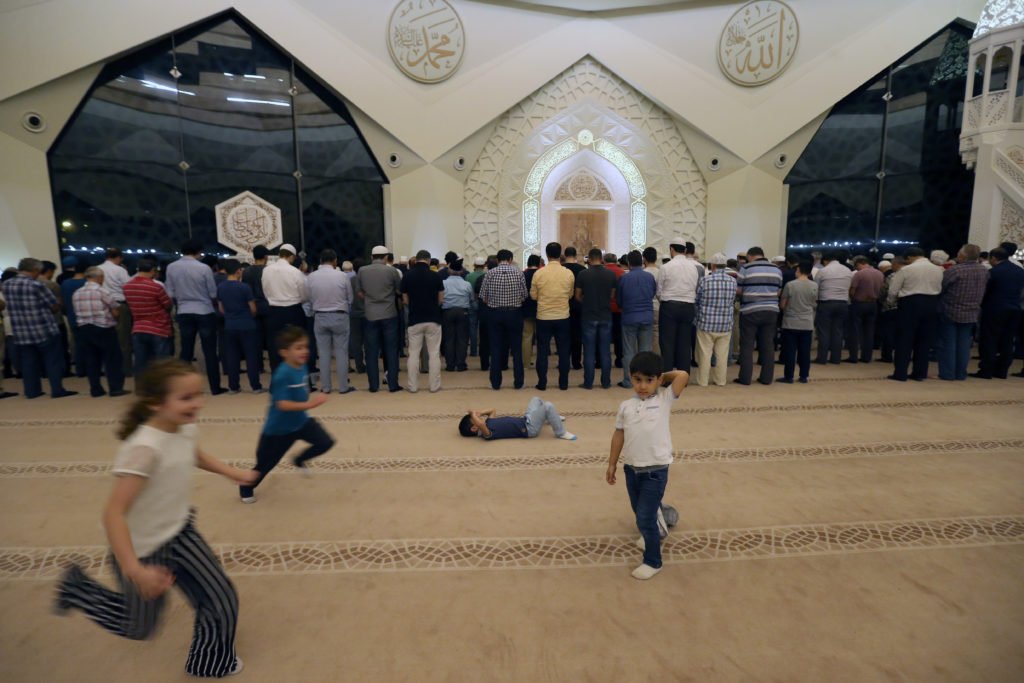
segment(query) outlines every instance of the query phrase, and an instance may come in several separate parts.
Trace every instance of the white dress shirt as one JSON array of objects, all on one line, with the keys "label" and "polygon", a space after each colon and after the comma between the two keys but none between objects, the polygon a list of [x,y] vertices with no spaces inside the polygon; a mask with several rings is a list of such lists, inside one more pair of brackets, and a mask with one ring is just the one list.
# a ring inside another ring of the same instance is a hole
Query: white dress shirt
[{"label": "white dress shirt", "polygon": [[269,306],[284,307],[302,304],[306,299],[306,276],[297,268],[284,259],[278,259],[264,268],[262,275],[262,285],[264,294]]},{"label": "white dress shirt", "polygon": [[697,287],[699,280],[698,264],[684,255],[678,254],[668,262],[659,267],[657,278],[657,295],[662,302],[671,301],[690,303],[695,303]]},{"label": "white dress shirt", "polygon": [[898,298],[915,295],[940,295],[942,288],[944,269],[930,262],[927,258],[922,257],[909,264],[904,266],[890,278],[888,297],[888,303],[895,303]]},{"label": "white dress shirt", "polygon": [[350,278],[344,273],[329,264],[321,264],[318,269],[306,278],[306,292],[313,312],[350,312],[353,297],[353,291]]},{"label": "white dress shirt", "polygon": [[103,288],[107,290],[113,296],[116,301],[124,303],[125,299],[123,292],[123,286],[129,279],[127,271],[124,267],[116,264],[108,259],[98,266],[104,273],[104,279]]}]

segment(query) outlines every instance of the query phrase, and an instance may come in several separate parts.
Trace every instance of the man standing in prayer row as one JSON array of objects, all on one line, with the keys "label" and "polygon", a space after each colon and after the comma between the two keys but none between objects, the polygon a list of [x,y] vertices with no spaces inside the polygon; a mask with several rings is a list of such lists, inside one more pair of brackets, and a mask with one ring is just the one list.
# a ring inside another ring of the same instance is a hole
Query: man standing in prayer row
[{"label": "man standing in prayer row", "polygon": [[16,275],[3,282],[2,288],[6,307],[5,316],[11,324],[13,343],[16,347],[22,374],[25,398],[31,399],[42,396],[41,375],[47,375],[53,399],[78,394],[62,386],[63,364],[59,331],[53,315],[60,310],[60,305],[53,293],[36,279],[43,268],[41,262],[33,258],[23,258],[19,263]]},{"label": "man standing in prayer row", "polygon": [[618,383],[620,387],[631,388],[630,364],[636,353],[652,351],[653,342],[653,301],[657,291],[656,279],[643,268],[642,253],[634,250],[627,255],[629,270],[619,279],[616,291],[616,295],[621,311],[621,320],[623,352],[623,380]]},{"label": "man standing in prayer row", "polygon": [[[306,295],[305,276],[299,268],[296,260],[297,250],[291,244],[285,244],[280,247],[277,261],[265,267],[261,279],[263,293],[268,302],[267,325],[268,343],[274,346],[277,335],[290,324],[304,330],[308,326],[302,304],[307,300]],[[283,360],[276,350],[270,354],[271,374]],[[316,360],[311,348],[310,359],[311,366]]]},{"label": "man standing in prayer row", "polygon": [[442,304],[444,299],[444,281],[439,273],[430,268],[431,256],[428,250],[419,250],[400,286],[404,306],[408,311],[408,339],[409,347],[407,363],[408,384],[406,389],[411,393],[417,393],[422,351],[426,349],[428,372],[429,391],[434,394],[441,389]]},{"label": "man standing in prayer row", "polygon": [[105,255],[105,260],[99,267],[104,273],[104,288],[113,296],[119,307],[120,311],[117,320],[117,336],[122,355],[122,371],[124,375],[129,375],[133,372],[131,339],[132,319],[123,292],[123,286],[129,279],[127,271],[123,266],[123,256],[121,250],[117,248],[107,248]]},{"label": "man standing in prayer row", "polygon": [[105,278],[105,270],[95,266],[86,270],[86,284],[72,295],[76,321],[80,329],[80,339],[85,348],[83,352],[86,362],[86,370],[92,398],[108,395],[100,381],[100,366],[107,376],[111,398],[127,394],[123,389],[125,376],[122,370],[122,360],[117,334],[117,321],[122,309],[111,292],[102,286]]},{"label": "man standing in prayer row", "polygon": [[[582,306],[573,295],[569,303],[570,313],[570,351],[571,367],[576,370],[583,368],[582,361]],[[585,270],[584,266],[578,262],[578,256],[576,248],[572,246],[566,246],[564,252],[564,267],[573,273],[574,280]]]},{"label": "man standing in prayer row", "polygon": [[181,346],[180,359],[189,363],[194,362],[195,336],[199,335],[211,396],[227,392],[220,384],[221,377],[217,353],[217,322],[213,303],[216,298],[216,285],[211,269],[200,261],[201,245],[196,240],[189,240],[182,247],[183,257],[167,266],[165,283],[167,294],[176,303]]},{"label": "man standing in prayer row", "polygon": [[660,345],[665,372],[675,369],[689,370],[692,355],[691,334],[695,313],[696,290],[700,277],[696,262],[685,256],[685,240],[677,235],[669,246],[671,259],[658,270],[657,293],[661,302],[659,321]]},{"label": "man standing in prayer row", "polygon": [[877,302],[884,279],[882,272],[871,265],[865,256],[856,256],[854,260],[855,271],[851,278],[849,294],[852,301],[850,308],[850,316],[852,320],[852,334],[848,341],[849,355],[846,362],[853,363],[859,362],[868,363],[872,361],[875,335],[875,325],[878,312]]},{"label": "man standing in prayer row", "polygon": [[722,253],[715,253],[710,262],[711,273],[702,279],[698,286],[696,303],[697,353],[698,366],[697,383],[701,386],[708,386],[712,357],[716,360],[712,380],[718,386],[724,386],[726,382],[727,362],[730,351],[730,343],[733,327],[733,314],[737,288],[736,280],[724,271],[728,258]]},{"label": "man standing in prayer row", "polygon": [[380,358],[383,351],[386,368],[388,389],[392,393],[402,390],[398,377],[399,355],[399,308],[397,303],[403,274],[397,269],[387,264],[386,260],[389,252],[387,246],[375,246],[371,251],[372,263],[359,269],[355,282],[357,296],[363,300],[365,308],[365,321],[364,334],[366,354],[366,367],[370,392],[378,392],[380,384]]},{"label": "man standing in prayer row", "polygon": [[909,367],[913,359],[913,369],[908,378],[918,381],[927,379],[930,350],[934,339],[938,313],[938,299],[942,289],[943,269],[933,264],[926,258],[923,250],[917,247],[910,247],[905,254],[906,264],[893,276],[889,286],[888,300],[897,302],[896,331],[896,343],[894,363],[894,373],[888,378],[897,381],[907,381]]},{"label": "man standing in prayer row", "polygon": [[947,381],[966,380],[974,329],[978,322],[982,303],[990,273],[978,260],[980,249],[977,245],[967,244],[962,247],[957,255],[957,263],[943,273],[939,322],[939,338],[941,342],[938,350],[939,378]]},{"label": "man standing in prayer row", "polygon": [[1022,291],[1024,287],[1024,270],[1009,260],[1010,254],[1000,246],[990,252],[991,271],[982,305],[979,347],[980,362],[978,371],[972,376],[984,379],[1006,379],[1013,360],[1013,340],[1020,324]]},{"label": "man standing in prayer row", "polygon": [[741,296],[740,320],[740,373],[734,382],[748,386],[752,381],[754,347],[758,347],[762,362],[759,383],[770,386],[774,377],[774,338],[778,317],[782,275],[778,268],[765,259],[763,250],[759,247],[753,247],[747,251],[747,263],[741,267],[737,282],[738,292]]},{"label": "man standing in prayer row", "polygon": [[355,390],[349,383],[348,373],[349,365],[350,314],[352,306],[353,292],[350,278],[337,267],[337,253],[330,249],[321,251],[319,268],[306,278],[306,293],[314,315],[314,332],[320,357],[319,361],[320,375],[320,392],[329,393],[333,390],[331,379],[331,365],[332,355],[335,362],[338,382],[337,387],[339,393],[346,394]]},{"label": "man standing in prayer row", "polygon": [[489,370],[491,387],[497,391],[502,386],[502,367],[511,351],[513,366],[514,388],[519,389],[524,385],[524,368],[521,343],[523,323],[521,306],[528,294],[523,273],[512,265],[513,255],[511,251],[504,249],[497,252],[498,265],[484,276],[480,292],[480,299],[487,307],[487,322],[489,331],[490,357]]},{"label": "man standing in prayer row", "polygon": [[599,360],[601,368],[601,385],[605,390],[611,386],[611,330],[612,326],[611,301],[616,294],[616,276],[602,264],[601,249],[594,247],[588,254],[588,268],[576,277],[575,286],[575,298],[581,304],[584,354],[584,378],[581,387],[588,390],[593,388],[595,369]]},{"label": "man standing in prayer row", "polygon": [[571,270],[560,263],[562,248],[558,242],[551,242],[544,248],[549,264],[533,276],[530,288],[530,297],[537,302],[537,356],[536,365],[537,381],[536,388],[542,391],[547,389],[547,376],[551,339],[555,340],[558,357],[558,386],[560,390],[568,390],[570,360],[571,320],[570,301],[574,296],[575,276]]},{"label": "man standing in prayer row", "polygon": [[173,304],[163,285],[156,281],[156,261],[150,258],[142,258],[137,263],[138,273],[123,286],[124,295],[132,318],[132,344],[134,360],[134,374],[137,379],[147,365],[154,360],[170,356],[172,347],[173,329],[169,311]]},{"label": "man standing in prayer row", "polygon": [[818,285],[819,302],[816,315],[816,329],[818,337],[818,347],[816,363],[821,364],[827,363],[840,364],[843,345],[843,335],[849,307],[852,273],[841,261],[837,252],[829,250],[822,254],[823,265],[814,276],[814,280]]}]

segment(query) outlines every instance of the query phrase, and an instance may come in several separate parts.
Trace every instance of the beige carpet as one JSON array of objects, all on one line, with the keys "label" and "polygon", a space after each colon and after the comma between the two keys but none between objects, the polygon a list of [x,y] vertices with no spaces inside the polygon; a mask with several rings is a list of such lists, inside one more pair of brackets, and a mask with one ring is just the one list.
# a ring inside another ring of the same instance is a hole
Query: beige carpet
[{"label": "beige carpet", "polygon": [[[285,465],[261,486],[257,505],[241,505],[231,484],[206,473],[196,474],[199,528],[221,555],[240,593],[242,609],[237,647],[247,666],[238,680],[257,681],[1024,681],[1024,380],[905,383],[883,381],[889,366],[814,366],[810,385],[688,388],[673,415],[676,456],[666,497],[682,514],[665,547],[666,569],[647,584],[634,581],[628,571],[641,560],[623,483],[609,488],[602,476],[617,406],[626,390],[547,390],[579,441],[556,441],[546,429],[539,439],[488,443],[458,437],[454,423],[468,406],[520,413],[534,390],[491,392],[484,372],[446,373],[439,394],[368,394],[364,376],[354,376],[359,392],[333,398],[316,413],[339,441],[307,481]],[[109,581],[99,514],[109,490],[114,422],[129,399],[62,399],[0,402],[0,679],[13,682],[182,681],[191,627],[191,609],[176,595],[156,638],[139,644],[109,636],[78,613],[65,619],[50,615],[54,578],[71,557]],[[250,464],[267,398],[245,394],[210,398],[202,416],[202,446],[224,459]]]}]

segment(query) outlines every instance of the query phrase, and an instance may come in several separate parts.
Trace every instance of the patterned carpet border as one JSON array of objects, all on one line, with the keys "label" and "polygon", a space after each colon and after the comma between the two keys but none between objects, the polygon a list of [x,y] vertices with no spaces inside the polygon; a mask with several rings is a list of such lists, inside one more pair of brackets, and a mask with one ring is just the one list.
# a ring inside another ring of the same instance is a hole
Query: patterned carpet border
[{"label": "patterned carpet border", "polygon": [[[783,404],[756,406],[716,406],[681,408],[671,411],[675,415],[692,415],[741,414],[785,412],[811,412],[841,410],[891,410],[909,408],[929,408],[1007,406],[1024,405],[1024,399],[976,399],[972,400],[942,400],[805,404],[789,405]],[[317,418],[324,422],[335,423],[416,422],[459,419],[464,413],[427,413],[391,414],[372,413],[368,414],[318,414]],[[118,424],[120,418],[59,418],[55,419],[24,419],[0,420],[0,428],[69,427],[110,426]],[[200,418],[199,425],[244,425],[263,424],[265,415],[221,417]],[[615,417],[616,412],[609,410],[593,410],[589,411],[563,411],[562,415],[567,418]]]},{"label": "patterned carpet border", "polygon": [[[641,559],[633,535],[542,538],[409,539],[397,540],[226,544],[213,546],[230,575],[316,574],[327,573],[572,568],[631,565]],[[666,563],[726,561],[926,549],[1024,544],[1024,516],[997,516],[821,524],[673,532],[662,545]],[[75,562],[92,572],[109,575],[108,550],[102,546],[36,548],[0,548],[0,581],[56,579],[63,567]]]},{"label": "patterned carpet border", "polygon": [[[801,447],[795,446],[743,448],[692,449],[675,451],[676,464],[691,464],[733,462],[767,462],[884,457],[953,453],[973,453],[991,451],[1024,450],[1024,439],[1003,439],[1001,440],[922,441],[831,445]],[[318,473],[337,474],[350,473],[460,471],[498,471],[603,467],[607,461],[607,450],[580,453],[534,453],[507,455],[364,458],[318,458],[307,465]],[[109,476],[111,467],[109,461],[88,461],[84,462],[22,462],[0,463],[0,479],[39,478],[97,477]],[[252,466],[252,460],[235,460],[230,463],[245,470]],[[293,473],[297,471],[291,464],[282,463],[277,470]]]}]

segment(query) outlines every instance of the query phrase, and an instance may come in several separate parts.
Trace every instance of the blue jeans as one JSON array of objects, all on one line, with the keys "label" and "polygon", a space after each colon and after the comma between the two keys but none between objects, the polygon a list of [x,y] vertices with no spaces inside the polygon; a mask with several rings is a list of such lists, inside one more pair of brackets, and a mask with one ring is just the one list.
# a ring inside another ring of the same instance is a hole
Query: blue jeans
[{"label": "blue jeans", "polygon": [[379,320],[365,320],[365,326],[366,368],[370,391],[378,391],[380,383],[379,368],[381,351],[383,350],[386,368],[387,382],[390,392],[399,390],[398,374],[399,358],[398,315],[390,318]]},{"label": "blue jeans", "polygon": [[638,352],[651,351],[653,347],[653,323],[644,324],[622,324],[623,358],[623,385],[631,388],[631,383],[629,367],[633,358]]},{"label": "blue jeans", "polygon": [[511,351],[512,358],[514,387],[518,389],[524,385],[524,370],[522,349],[523,319],[521,309],[489,308],[486,315],[489,332],[490,355],[489,375],[492,388],[500,389],[502,382],[502,368]]},{"label": "blue jeans", "polygon": [[224,362],[230,390],[235,391],[240,391],[240,357],[245,356],[247,374],[250,387],[254,392],[262,388],[259,371],[260,339],[257,330],[254,328],[250,330],[244,330],[224,329]]},{"label": "blue jeans", "polygon": [[536,325],[537,347],[536,369],[538,380],[538,388],[546,388],[547,384],[548,361],[550,353],[550,341],[553,336],[555,340],[558,357],[558,387],[563,390],[568,388],[570,365],[570,320],[566,318],[557,320],[537,320]]},{"label": "blue jeans", "polygon": [[171,338],[145,333],[132,333],[132,344],[134,363],[134,374],[138,378],[147,365],[151,362],[171,355]]},{"label": "blue jeans", "polygon": [[527,433],[528,438],[534,438],[538,436],[545,423],[550,424],[556,437],[560,437],[566,431],[560,416],[552,403],[535,396],[530,400],[525,413]]},{"label": "blue jeans", "polygon": [[945,314],[941,314],[939,324],[939,337],[942,342],[940,346],[938,357],[939,377],[944,380],[965,380],[967,376],[967,371],[973,339],[974,323],[956,323],[949,319]]},{"label": "blue jeans", "polygon": [[592,388],[595,375],[595,365],[599,358],[601,369],[601,388],[608,388],[611,384],[611,321],[588,320],[584,318],[582,325],[584,356],[584,380],[583,384],[585,388]]},{"label": "blue jeans", "polygon": [[12,356],[17,352],[18,363],[22,374],[25,398],[36,398],[42,394],[41,378],[44,373],[48,379],[51,391],[51,396],[59,396],[66,392],[62,384],[63,370],[63,362],[61,345],[59,335],[55,335],[42,343],[12,345]]},{"label": "blue jeans", "polygon": [[657,469],[637,472],[631,465],[625,465],[624,469],[627,491],[632,509],[636,516],[636,524],[645,541],[643,563],[656,569],[662,567],[661,540],[657,522],[657,516],[668,480],[668,466]]},{"label": "blue jeans", "polygon": [[206,314],[179,314],[177,316],[181,340],[180,360],[190,363],[194,361],[195,338],[198,333],[203,354],[208,381],[211,391],[221,390],[220,381],[221,377],[217,353],[217,317],[214,313]]}]

